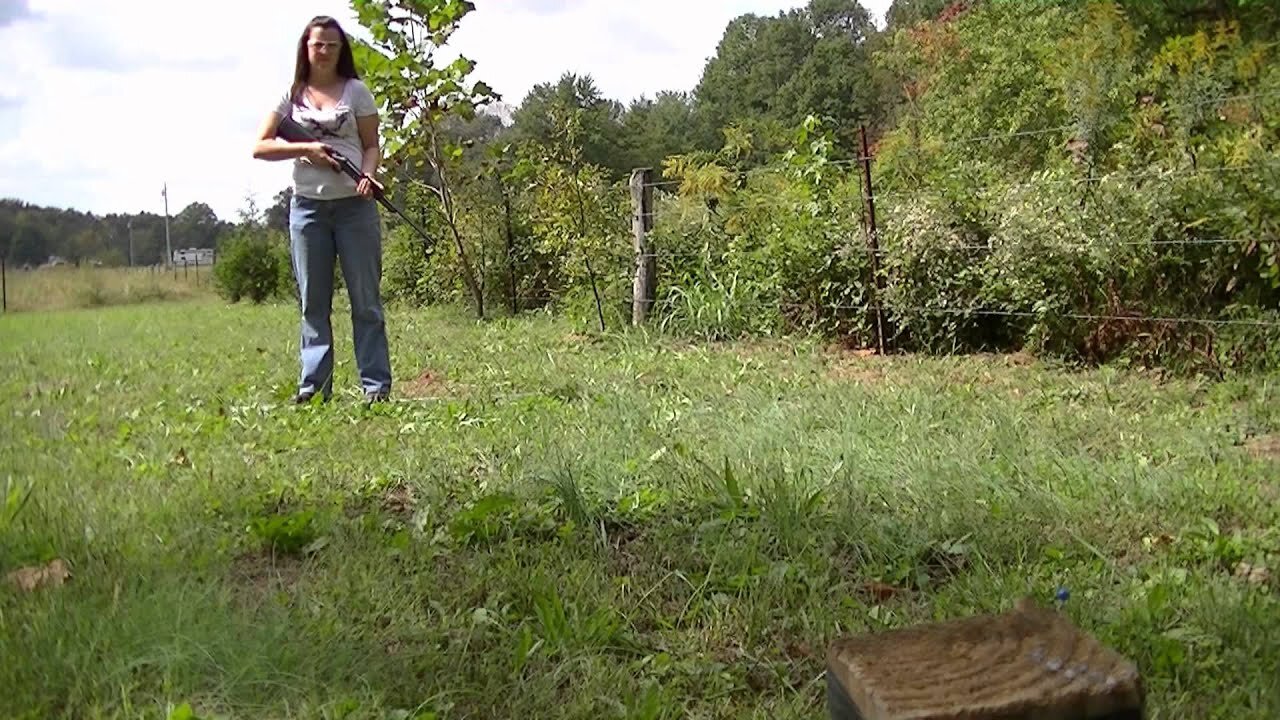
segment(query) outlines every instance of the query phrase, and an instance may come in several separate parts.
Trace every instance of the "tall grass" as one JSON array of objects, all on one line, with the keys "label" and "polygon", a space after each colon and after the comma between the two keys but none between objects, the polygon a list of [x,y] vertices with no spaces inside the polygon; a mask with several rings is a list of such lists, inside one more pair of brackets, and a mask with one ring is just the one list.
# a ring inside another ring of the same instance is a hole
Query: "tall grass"
[{"label": "tall grass", "polygon": [[210,267],[195,267],[168,269],[162,267],[122,268],[61,266],[28,270],[6,269],[6,288],[7,308],[11,312],[77,309],[169,301],[182,301],[210,297],[215,293],[211,285],[212,271]]}]

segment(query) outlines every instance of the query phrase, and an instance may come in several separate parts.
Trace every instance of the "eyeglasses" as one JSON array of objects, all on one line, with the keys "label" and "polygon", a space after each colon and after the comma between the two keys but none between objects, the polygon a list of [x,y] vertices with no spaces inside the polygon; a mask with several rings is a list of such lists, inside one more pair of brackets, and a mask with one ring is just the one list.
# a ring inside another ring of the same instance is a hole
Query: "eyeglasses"
[{"label": "eyeglasses", "polygon": [[340,41],[322,41],[312,40],[307,43],[310,48],[314,50],[331,50],[335,51],[340,49],[342,44]]}]

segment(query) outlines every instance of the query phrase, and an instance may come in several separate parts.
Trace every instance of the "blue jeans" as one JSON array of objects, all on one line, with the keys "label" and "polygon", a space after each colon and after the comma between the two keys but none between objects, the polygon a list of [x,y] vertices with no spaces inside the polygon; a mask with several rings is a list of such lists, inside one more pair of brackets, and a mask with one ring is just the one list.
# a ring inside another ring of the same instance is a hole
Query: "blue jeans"
[{"label": "blue jeans", "polygon": [[300,393],[320,394],[326,399],[331,396],[334,364],[333,335],[331,321],[335,260],[341,263],[342,275],[350,300],[354,350],[362,388],[365,392],[390,393],[392,380],[384,314],[380,294],[381,264],[381,225],[376,200],[359,197],[321,200],[293,195],[289,217],[292,261],[301,301]]}]

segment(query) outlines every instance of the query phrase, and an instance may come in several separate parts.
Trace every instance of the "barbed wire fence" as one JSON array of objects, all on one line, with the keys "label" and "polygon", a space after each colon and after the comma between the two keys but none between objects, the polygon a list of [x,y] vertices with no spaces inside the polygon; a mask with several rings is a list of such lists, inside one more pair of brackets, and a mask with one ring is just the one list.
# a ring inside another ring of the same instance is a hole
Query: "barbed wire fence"
[{"label": "barbed wire fence", "polygon": [[[858,179],[859,224],[862,230],[861,246],[871,275],[855,281],[866,301],[813,303],[777,298],[743,298],[734,301],[739,309],[762,308],[808,312],[821,311],[857,314],[872,319],[875,349],[884,354],[889,348],[887,325],[891,319],[911,315],[919,316],[1042,320],[1049,314],[1053,319],[1097,323],[1124,323],[1146,327],[1242,328],[1258,330],[1280,340],[1280,307],[1254,306],[1254,317],[1239,317],[1223,311],[1197,316],[1133,310],[1129,308],[1087,311],[1004,304],[950,306],[942,296],[935,302],[902,302],[885,297],[886,274],[881,266],[902,248],[881,248],[883,217],[877,217],[876,202],[945,200],[952,196],[945,190],[925,186],[877,192],[873,182],[874,155],[861,128],[861,151],[856,157],[825,161],[825,165],[843,169]],[[671,289],[675,282],[661,275],[667,268],[724,262],[729,248],[705,245],[701,251],[663,247],[657,231],[668,218],[657,206],[657,200],[679,198],[685,182],[679,179],[658,179],[653,168],[637,168],[630,177],[632,270],[631,323],[638,326],[649,322],[656,311],[661,289]],[[998,189],[1001,193],[1033,192],[1056,188],[1089,190],[1101,183],[1131,182],[1140,193],[1150,184],[1201,178],[1247,177],[1265,187],[1280,179],[1280,159],[1268,152],[1267,161],[1173,167],[1152,166],[1136,170],[1062,177],[1041,177],[1022,182],[1002,183]],[[1192,230],[1179,237],[1155,237],[1139,240],[1128,239],[1116,232],[1083,238],[1037,237],[1035,244],[1059,253],[1151,251],[1152,255],[1182,248],[1240,248],[1240,254],[1266,252],[1280,256],[1280,237],[1265,228],[1279,225],[1273,219],[1259,232],[1248,234],[1219,233],[1202,236]],[[1074,124],[1059,127],[988,134],[931,141],[933,148],[956,149],[983,143],[1068,135],[1078,129]],[[939,251],[982,254],[1019,251],[1012,241],[993,235],[981,243],[965,242],[947,244]],[[1254,101],[1256,113],[1262,113],[1257,101],[1280,93],[1253,93],[1185,103],[1195,107]],[[753,210],[786,213],[801,212],[794,202],[776,196],[754,199]],[[757,169],[733,173],[742,187]],[[1157,222],[1159,218],[1128,218],[1128,222]],[[1114,213],[1113,209],[1103,206],[1098,213]]]}]

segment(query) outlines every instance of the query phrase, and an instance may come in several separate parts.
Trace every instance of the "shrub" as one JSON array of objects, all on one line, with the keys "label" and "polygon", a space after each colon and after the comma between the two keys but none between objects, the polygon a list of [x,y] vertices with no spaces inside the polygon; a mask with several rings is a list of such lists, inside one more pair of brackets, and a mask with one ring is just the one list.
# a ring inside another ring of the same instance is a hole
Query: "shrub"
[{"label": "shrub", "polygon": [[1072,178],[1040,174],[1029,182],[1010,187],[997,202],[1000,211],[991,239],[987,295],[991,303],[1011,313],[1009,323],[1030,348],[1040,353],[1104,360],[1113,358],[1146,330],[1143,318],[1170,311],[1157,302],[1151,288],[1159,279],[1160,258],[1154,241],[1169,231],[1157,208],[1161,196],[1154,188],[1137,188],[1123,176],[1099,179],[1090,190],[1070,182]]},{"label": "shrub", "polygon": [[278,238],[278,233],[264,230],[243,228],[238,230],[224,242],[218,253],[218,259],[213,271],[215,286],[222,297],[234,303],[245,297],[255,303],[262,303],[287,291],[289,286],[282,283],[282,276],[292,277],[288,245]]},{"label": "shrub", "polygon": [[778,306],[761,295],[759,287],[752,281],[740,281],[736,274],[724,280],[714,272],[710,272],[705,280],[669,288],[656,308],[662,329],[673,334],[691,336],[710,341],[731,340],[750,335],[773,335],[781,332],[782,324]]},{"label": "shrub", "polygon": [[887,282],[882,304],[887,308],[897,331],[896,345],[902,349],[918,349],[937,352],[999,347],[1008,343],[1008,318],[988,312],[987,288],[988,229],[967,219],[954,207],[939,199],[926,195],[889,207],[881,236],[882,259],[881,268]]},{"label": "shrub", "polygon": [[[437,264],[425,256],[422,241],[411,228],[402,226],[389,231],[384,245],[382,291],[386,299],[416,306],[426,305],[440,299],[438,273],[432,272],[432,265]],[[437,248],[444,246],[438,243]]]},{"label": "shrub", "polygon": [[728,148],[715,158],[681,156],[668,163],[667,174],[680,178],[682,197],[658,201],[658,220],[654,235],[655,249],[660,256],[660,311],[665,329],[707,337],[730,337],[745,333],[815,332],[840,334],[857,344],[868,344],[872,339],[869,257],[861,224],[859,180],[831,160],[832,136],[816,118],[808,118],[791,139],[794,146],[778,162],[739,174],[721,163],[731,163],[734,155]]},{"label": "shrub", "polygon": [[[276,295],[282,298],[287,297],[292,298],[299,307],[301,301],[293,266],[291,252],[287,240],[272,245],[272,252],[276,254],[276,260],[275,265],[277,273],[277,281]],[[336,275],[340,276],[339,272],[335,271]]]},{"label": "shrub", "polygon": [[589,282],[569,288],[551,304],[578,332],[593,333],[600,331],[600,318],[603,314],[606,331],[611,332],[619,330],[629,324],[631,319],[631,307],[624,294],[627,289],[611,277],[599,277],[597,281],[597,289],[600,295],[600,307],[596,303],[596,295]]}]

